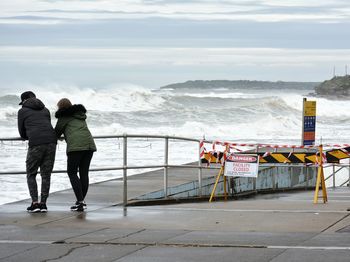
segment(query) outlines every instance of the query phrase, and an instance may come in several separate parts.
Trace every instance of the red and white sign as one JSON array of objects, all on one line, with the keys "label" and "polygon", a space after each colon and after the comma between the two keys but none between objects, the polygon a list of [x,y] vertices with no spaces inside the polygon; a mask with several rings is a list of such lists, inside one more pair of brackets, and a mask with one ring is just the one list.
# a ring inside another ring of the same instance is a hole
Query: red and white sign
[{"label": "red and white sign", "polygon": [[257,178],[258,175],[259,159],[258,155],[238,154],[230,154],[227,158],[225,162],[225,166],[224,173],[225,176],[242,177],[252,177]]}]

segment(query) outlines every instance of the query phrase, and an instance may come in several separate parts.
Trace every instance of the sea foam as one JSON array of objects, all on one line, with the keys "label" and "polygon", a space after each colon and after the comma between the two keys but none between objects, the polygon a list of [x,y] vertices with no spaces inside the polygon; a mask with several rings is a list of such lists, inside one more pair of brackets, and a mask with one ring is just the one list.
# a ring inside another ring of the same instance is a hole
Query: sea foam
[{"label": "sea foam", "polygon": [[[148,134],[174,135],[200,139],[204,137],[210,140],[227,140],[239,142],[290,144],[300,144],[302,125],[302,108],[303,98],[317,101],[317,115],[316,132],[317,142],[349,143],[350,125],[350,112],[346,101],[328,100],[324,98],[308,97],[310,90],[242,89],[214,89],[210,90],[192,89],[181,90],[173,89],[157,89],[153,90],[139,86],[127,84],[112,85],[102,88],[80,87],[72,85],[51,84],[40,86],[27,86],[21,90],[0,91],[0,137],[18,137],[17,124],[17,116],[19,96],[22,91],[33,90],[51,112],[52,124],[57,123],[53,113],[57,110],[56,104],[60,98],[67,97],[74,103],[82,103],[87,109],[87,122],[93,135]],[[135,165],[152,164],[156,165],[164,163],[164,141],[149,139],[129,139],[128,163]],[[14,171],[25,170],[25,159],[28,146],[26,142],[0,142],[0,167],[2,171]],[[99,167],[122,166],[122,139],[110,139],[96,141],[98,149],[91,164],[93,168]],[[25,176],[0,176],[0,203],[22,199],[27,197]],[[198,160],[198,144],[171,142],[170,160],[174,165]],[[51,191],[55,191],[70,187],[68,179],[65,174],[54,174]],[[60,141],[58,148],[55,169],[65,170],[66,166],[65,143]],[[95,173],[91,175],[91,182],[102,181],[122,176],[122,172]],[[130,170],[129,174],[135,174],[142,170]],[[9,195],[16,196],[12,199]]]}]

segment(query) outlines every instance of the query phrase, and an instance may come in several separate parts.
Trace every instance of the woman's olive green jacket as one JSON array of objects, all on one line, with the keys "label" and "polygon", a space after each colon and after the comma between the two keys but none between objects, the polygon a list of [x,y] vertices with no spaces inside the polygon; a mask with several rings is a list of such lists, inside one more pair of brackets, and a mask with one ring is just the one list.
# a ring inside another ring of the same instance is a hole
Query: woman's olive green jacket
[{"label": "woman's olive green jacket", "polygon": [[55,131],[58,138],[63,134],[67,145],[67,153],[75,151],[82,151],[87,150],[96,151],[96,146],[94,142],[93,138],[87,126],[86,121],[86,110],[83,105],[77,104],[79,105],[74,105],[68,108],[60,109],[55,113],[55,117],[59,119],[58,120],[55,127]]}]

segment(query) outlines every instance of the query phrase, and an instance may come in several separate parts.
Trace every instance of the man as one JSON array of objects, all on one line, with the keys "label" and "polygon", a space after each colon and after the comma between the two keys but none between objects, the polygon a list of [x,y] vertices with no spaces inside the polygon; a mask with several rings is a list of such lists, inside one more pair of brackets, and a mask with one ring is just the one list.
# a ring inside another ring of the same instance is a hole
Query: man
[{"label": "man", "polygon": [[[21,94],[21,102],[18,104],[23,106],[18,112],[18,128],[21,138],[29,141],[29,146],[27,154],[26,164],[27,182],[32,202],[31,206],[27,207],[27,211],[31,213],[43,212],[47,212],[47,208],[46,201],[49,195],[51,173],[54,165],[57,141],[55,132],[52,126],[50,112],[36,96],[33,92],[28,91]],[[36,177],[39,167],[42,180],[41,189],[41,200],[39,203]]]}]

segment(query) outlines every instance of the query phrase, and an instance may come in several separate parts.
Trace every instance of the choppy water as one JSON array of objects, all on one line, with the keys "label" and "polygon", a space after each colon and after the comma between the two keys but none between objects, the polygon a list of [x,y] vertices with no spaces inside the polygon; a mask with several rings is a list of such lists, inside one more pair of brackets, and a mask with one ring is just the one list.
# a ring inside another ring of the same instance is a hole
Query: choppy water
[{"label": "choppy water", "polygon": [[[287,90],[265,89],[244,90],[225,88],[212,89],[152,90],[138,86],[127,85],[95,89],[87,88],[52,86],[31,88],[52,112],[52,124],[57,120],[53,117],[57,101],[63,97],[67,97],[74,103],[83,103],[88,111],[88,123],[93,135],[109,135],[126,133],[133,134],[153,134],[174,135],[195,138],[220,139],[241,142],[253,142],[299,144],[301,136],[302,114],[302,97],[317,101],[317,117],[316,134],[318,141],[333,143],[350,143],[350,107],[347,101],[340,101],[309,97],[307,96],[313,90]],[[0,90],[0,137],[17,137],[17,113],[20,92]],[[139,139],[130,141],[129,164],[163,164],[164,141]],[[26,142],[2,142],[0,146],[0,169],[16,171],[25,169]],[[122,165],[122,141],[117,139],[97,141],[98,151],[93,158],[92,167],[105,167]],[[0,176],[0,204],[28,197],[25,175]],[[198,149],[196,144],[171,142],[170,161],[175,164],[198,160]],[[53,174],[52,191],[69,187],[69,181],[65,174]],[[62,141],[59,145],[55,169],[65,169],[65,145]],[[92,182],[110,179],[120,176],[121,172],[105,172],[90,175]],[[139,171],[129,171],[134,173]]]}]

